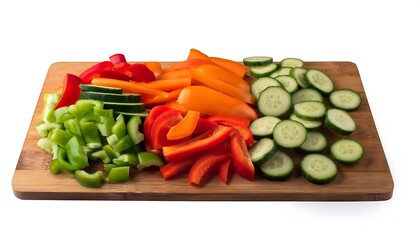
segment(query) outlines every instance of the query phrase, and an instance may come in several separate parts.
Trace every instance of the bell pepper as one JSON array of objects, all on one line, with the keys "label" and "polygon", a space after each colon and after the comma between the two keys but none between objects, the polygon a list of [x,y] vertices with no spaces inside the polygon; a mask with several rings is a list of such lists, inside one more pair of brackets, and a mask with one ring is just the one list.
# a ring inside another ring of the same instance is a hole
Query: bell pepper
[{"label": "bell pepper", "polygon": [[240,125],[247,128],[249,127],[251,121],[249,119],[237,117],[220,115],[214,115],[216,116],[211,116],[207,119],[216,123],[226,124],[228,123],[238,125]]},{"label": "bell pepper", "polygon": [[113,63],[109,61],[104,61],[93,65],[82,72],[79,76],[80,79],[83,84],[87,84],[90,83],[91,79],[96,75],[103,71],[112,71],[113,67]]},{"label": "bell pepper", "polygon": [[150,82],[155,80],[155,75],[145,64],[137,63],[136,64],[132,64],[128,67],[128,71],[131,72],[132,76],[132,80],[136,82]]},{"label": "bell pepper", "polygon": [[187,60],[186,60],[172,64],[169,68],[163,69],[164,73],[174,71],[186,69],[190,69],[189,68],[198,66],[204,64],[213,64],[210,60],[202,59],[189,59]]},{"label": "bell pepper", "polygon": [[224,141],[229,138],[231,131],[232,133],[232,128],[223,126],[218,124],[217,126],[204,133],[197,136],[187,141],[174,145],[166,146],[162,148],[163,152],[163,155],[168,162],[180,160],[184,157],[213,147]]},{"label": "bell pepper", "polygon": [[62,91],[61,96],[56,106],[55,105],[55,110],[64,106],[69,106],[76,103],[76,102],[79,98],[81,91],[81,90],[79,86],[81,83],[81,79],[75,75],[73,74],[69,74],[69,73],[65,75],[63,82],[63,86],[64,86]]},{"label": "bell pepper", "polygon": [[257,111],[244,102],[228,95],[215,90],[208,87],[202,86],[190,86],[183,89],[178,97],[177,101],[188,109],[201,112],[210,116],[218,115],[222,115],[245,118],[252,121],[258,118]]},{"label": "bell pepper", "polygon": [[111,61],[113,65],[115,65],[121,63],[127,63],[126,59],[124,55],[120,53],[117,53],[112,55],[109,57],[110,63]]},{"label": "bell pepper", "polygon": [[174,125],[170,128],[167,134],[167,139],[170,140],[175,140],[184,138],[189,136],[192,135],[197,125],[198,121],[200,117],[200,112],[194,111],[188,111],[186,115],[183,117],[181,121]]},{"label": "bell pepper", "polygon": [[182,161],[172,162],[166,163],[161,169],[160,167],[160,172],[162,176],[165,180],[167,180],[174,177],[175,176],[185,172],[189,171],[193,164],[203,155],[199,154],[192,155],[188,156],[186,156]]},{"label": "bell pepper", "polygon": [[137,169],[141,171],[146,168],[153,167],[158,167],[160,168],[164,166],[165,164],[164,160],[161,157],[154,153],[150,152],[140,152],[137,154],[139,162],[136,167],[137,167]]},{"label": "bell pepper", "polygon": [[91,188],[95,188],[100,187],[103,183],[104,181],[103,176],[103,172],[99,170],[93,173],[88,173],[84,170],[76,170],[74,174],[75,178],[79,184],[85,187]]},{"label": "bell pepper", "polygon": [[98,128],[95,122],[82,122],[79,124],[81,132],[87,147],[91,149],[96,149],[102,147],[102,144]]},{"label": "bell pepper", "polygon": [[61,96],[61,94],[59,93],[45,93],[43,96],[43,102],[44,104],[43,109],[41,114],[41,118],[43,122],[48,123],[55,122],[55,119],[54,110]]},{"label": "bell pepper", "polygon": [[151,142],[151,149],[156,152],[160,154],[162,147],[177,144],[185,140],[184,139],[170,140],[167,138],[167,134],[171,127],[178,123],[182,120],[182,116],[179,110],[171,109],[170,110],[163,112],[155,121],[152,126],[150,134]]},{"label": "bell pepper", "polygon": [[199,185],[201,184],[205,176],[214,168],[229,156],[229,153],[224,149],[219,149],[217,150],[204,155],[194,163],[194,164],[191,168],[188,177],[188,181],[190,184]]},{"label": "bell pepper", "polygon": [[192,78],[209,87],[226,94],[249,104],[255,104],[256,100],[255,98],[249,90],[244,90],[238,86],[242,85],[235,84],[234,85],[225,81],[226,80],[221,80],[220,74],[216,75],[213,70],[208,70],[210,69],[203,67],[207,65],[201,65],[201,66],[190,68],[191,78]]},{"label": "bell pepper", "polygon": [[89,166],[89,164],[87,154],[83,149],[80,144],[75,134],[66,144],[66,150],[68,158],[70,163],[78,167],[78,169],[82,169],[88,166]]},{"label": "bell pepper", "polygon": [[65,148],[59,147],[57,151],[57,160],[61,169],[72,174],[76,171],[79,170],[79,167],[69,162],[69,161],[66,150]]},{"label": "bell pepper", "polygon": [[149,61],[144,63],[148,69],[149,68],[154,74],[156,79],[159,75],[161,75],[162,71],[162,67],[160,63],[161,62]]},{"label": "bell pepper", "polygon": [[250,121],[247,119],[233,117],[221,116],[213,116],[208,119],[222,125],[231,127],[237,130],[237,131],[242,137],[245,140],[247,147],[251,147],[254,143],[254,140],[253,135],[250,129],[248,128]]},{"label": "bell pepper", "polygon": [[191,134],[194,136],[199,135],[217,126],[217,123],[213,122],[206,118],[202,118],[200,117],[197,122],[196,126],[193,133]]},{"label": "bell pepper", "polygon": [[227,184],[229,180],[230,172],[232,159],[230,156],[228,157],[220,163],[219,170],[219,176],[220,180],[226,184]]},{"label": "bell pepper", "polygon": [[250,92],[250,85],[245,79],[238,76],[226,69],[220,66],[212,64],[204,64],[197,67],[197,69],[199,69],[205,73],[206,75],[211,76],[217,79],[230,84],[246,92]]},{"label": "bell pepper", "polygon": [[236,75],[241,78],[244,78],[248,69],[246,66],[239,62],[234,61],[229,59],[217,57],[210,57],[210,61],[215,64],[224,68],[230,71]]},{"label": "bell pepper", "polygon": [[191,48],[189,52],[189,54],[187,58],[188,59],[201,59],[210,60],[209,56],[198,50],[194,48]]},{"label": "bell pepper", "polygon": [[255,174],[255,169],[248,151],[247,146],[245,141],[241,135],[237,130],[232,131],[231,140],[231,153],[233,165],[235,172],[242,177],[249,180],[254,180]]},{"label": "bell pepper", "polygon": [[129,180],[129,176],[130,168],[129,166],[117,166],[112,168],[111,168],[107,176],[106,181],[110,183],[117,183],[124,182]]},{"label": "bell pepper", "polygon": [[154,107],[150,110],[149,114],[145,120],[143,126],[143,131],[145,139],[145,145],[147,151],[151,150],[151,138],[152,140],[151,129],[153,124],[160,115],[165,112],[172,109],[171,107],[162,105],[163,106],[158,106]]}]

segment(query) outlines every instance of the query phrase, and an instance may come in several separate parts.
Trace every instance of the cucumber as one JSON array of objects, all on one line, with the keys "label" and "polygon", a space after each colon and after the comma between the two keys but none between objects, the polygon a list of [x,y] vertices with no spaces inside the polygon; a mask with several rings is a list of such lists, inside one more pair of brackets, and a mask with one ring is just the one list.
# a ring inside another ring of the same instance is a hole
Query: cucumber
[{"label": "cucumber", "polygon": [[257,138],[272,137],[273,131],[274,128],[277,123],[281,121],[280,118],[272,116],[265,116],[257,119],[250,123],[249,128],[255,138]]},{"label": "cucumber", "polygon": [[332,91],[329,96],[329,101],[331,105],[335,108],[338,108],[347,111],[353,111],[357,110],[360,106],[362,102],[362,99],[359,93],[351,89],[337,89],[333,91]]},{"label": "cucumber", "polygon": [[308,86],[314,88],[318,90],[325,95],[327,95],[333,91],[334,89],[334,84],[330,77],[325,74],[325,73],[318,69],[310,69],[306,72],[305,76],[305,80]]},{"label": "cucumber", "polygon": [[259,110],[262,115],[269,116],[275,116],[279,117],[288,112],[292,105],[291,96],[284,88],[277,86],[268,87],[261,92],[257,101],[257,105]]},{"label": "cucumber", "polygon": [[294,114],[292,113],[289,118],[289,119],[302,123],[305,127],[306,129],[311,130],[319,129],[324,123],[323,121],[319,121],[307,120],[302,119],[298,117]]},{"label": "cucumber", "polygon": [[280,66],[283,67],[293,67],[291,68],[298,67],[302,67],[304,66],[304,62],[300,59],[296,58],[286,58],[284,59],[280,62]]},{"label": "cucumber", "polygon": [[116,111],[114,114],[115,119],[118,115],[122,114],[124,118],[127,122],[132,116],[139,116],[142,122],[144,122],[149,113],[148,111],[138,112],[126,112]]},{"label": "cucumber", "polygon": [[309,101],[315,101],[324,102],[324,98],[320,92],[315,89],[311,88],[304,88],[306,89],[301,89],[296,92],[292,94],[292,104],[294,105],[300,102]]},{"label": "cucumber", "polygon": [[292,93],[296,92],[299,88],[299,86],[295,78],[292,77],[287,75],[280,75],[274,78],[281,83],[281,84],[286,90],[287,91],[292,94]]},{"label": "cucumber", "polygon": [[284,152],[280,150],[276,150],[275,154],[265,162],[260,165],[259,168],[264,177],[271,180],[286,180],[290,178],[293,174],[295,165],[293,159],[288,155]]},{"label": "cucumber", "polygon": [[121,88],[108,87],[96,85],[88,84],[80,84],[79,87],[80,87],[82,91],[86,91],[97,92],[108,93],[121,94],[123,93],[123,89]]},{"label": "cucumber", "polygon": [[292,69],[291,67],[282,67],[270,74],[271,75],[269,76],[274,78],[278,76],[285,75],[289,75]]},{"label": "cucumber", "polygon": [[307,137],[307,130],[304,125],[294,120],[287,119],[281,121],[274,127],[273,132],[273,136],[275,143],[284,148],[294,148],[298,147],[303,144]]},{"label": "cucumber", "polygon": [[268,56],[250,56],[252,57],[247,57],[243,59],[243,62],[245,66],[265,66],[270,64],[273,63],[273,58]]},{"label": "cucumber", "polygon": [[82,91],[80,95],[81,100],[82,99],[90,99],[99,100],[105,102],[119,102],[132,103],[136,103],[140,102],[141,99],[139,94],[129,94],[125,93],[121,94],[107,93],[96,92],[88,91]]},{"label": "cucumber", "polygon": [[276,153],[277,149],[276,145],[273,139],[269,138],[264,138],[254,143],[254,144],[249,150],[249,152],[252,162],[257,165],[265,162],[269,159]]},{"label": "cucumber", "polygon": [[275,79],[270,77],[263,77],[255,80],[251,85],[251,92],[257,100],[262,91],[266,88],[270,86],[277,86],[282,87],[281,83]]},{"label": "cucumber", "polygon": [[330,182],[334,180],[338,173],[338,169],[334,161],[329,158],[325,155],[317,153],[312,153],[304,156],[301,162],[301,169],[303,177],[312,183],[317,184],[325,184]]},{"label": "cucumber", "polygon": [[263,66],[254,66],[250,67],[250,75],[257,78],[269,76],[275,71],[277,70],[278,66],[277,64],[273,63]]},{"label": "cucumber", "polygon": [[306,153],[320,153],[324,151],[326,149],[327,145],[327,140],[325,136],[321,132],[317,131],[308,131],[307,133],[307,137],[305,141],[299,148],[301,150]]},{"label": "cucumber", "polygon": [[305,80],[305,75],[308,70],[306,68],[300,67],[294,67],[290,72],[290,76],[294,77],[297,81],[298,83],[301,88],[307,88],[308,86]]},{"label": "cucumber", "polygon": [[304,101],[306,102],[301,102],[296,104],[293,106],[294,110],[294,114],[298,117],[304,120],[322,120],[327,110],[327,108],[324,103],[316,101]]},{"label": "cucumber", "polygon": [[104,109],[113,109],[115,113],[116,112],[120,112],[137,113],[146,111],[146,109],[144,105],[144,103],[124,103],[108,102],[104,102]]},{"label": "cucumber", "polygon": [[353,139],[350,139],[340,138],[331,144],[330,151],[333,158],[337,162],[349,165],[357,162],[363,157],[364,153],[364,149],[362,145],[357,141]]},{"label": "cucumber", "polygon": [[325,125],[334,131],[340,134],[345,135],[349,135],[354,132],[356,128],[356,124],[352,117],[349,114],[349,113],[343,110],[334,108],[332,108],[327,110],[325,117],[325,122],[324,120]]}]

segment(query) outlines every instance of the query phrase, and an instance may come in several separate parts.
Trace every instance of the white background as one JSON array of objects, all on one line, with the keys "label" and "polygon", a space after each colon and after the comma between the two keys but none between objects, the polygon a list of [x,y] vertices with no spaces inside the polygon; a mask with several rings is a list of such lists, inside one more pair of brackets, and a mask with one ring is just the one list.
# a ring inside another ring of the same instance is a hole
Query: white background
[{"label": "white background", "polygon": [[[0,239],[140,239],[356,239],[413,239],[419,239],[420,166],[418,117],[420,80],[419,75],[419,37],[420,9],[415,1],[267,1],[263,0],[243,1],[161,1],[115,1],[44,1],[14,0],[0,2],[0,135],[0,221]],[[21,200],[14,196],[11,185],[13,174],[45,76],[50,65],[57,61],[100,61],[117,52],[124,53],[129,61],[161,60],[168,61],[185,59],[191,46],[211,55],[240,60],[249,55],[271,55],[276,61],[286,57],[298,57],[307,61],[354,61],[358,66],[362,80],[395,183],[394,195],[389,201],[371,202],[199,202],[119,201],[43,201]]]}]

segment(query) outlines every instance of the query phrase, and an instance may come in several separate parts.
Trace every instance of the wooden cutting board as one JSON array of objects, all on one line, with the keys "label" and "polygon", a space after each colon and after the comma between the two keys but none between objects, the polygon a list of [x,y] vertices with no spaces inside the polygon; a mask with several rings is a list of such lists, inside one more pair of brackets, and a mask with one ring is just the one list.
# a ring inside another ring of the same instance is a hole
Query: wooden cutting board
[{"label": "wooden cutting board", "polygon": [[[349,137],[359,140],[365,148],[365,154],[362,160],[355,165],[351,166],[339,165],[339,173],[337,177],[332,183],[324,185],[317,185],[310,183],[303,178],[298,170],[289,180],[282,182],[269,181],[259,176],[253,181],[245,180],[235,174],[228,185],[223,184],[217,177],[210,179],[208,183],[202,187],[188,185],[186,175],[170,180],[164,180],[158,170],[149,170],[135,173],[129,183],[107,184],[100,188],[87,188],[80,186],[72,176],[66,173],[54,175],[49,172],[50,154],[43,152],[36,144],[39,138],[36,132],[35,127],[40,121],[43,104],[42,95],[47,92],[55,91],[61,84],[65,73],[79,74],[94,62],[58,62],[52,64],[48,72],[34,112],[12,181],[13,190],[16,197],[22,199],[64,199],[97,200],[187,200],[256,201],[378,201],[387,200],[392,197],[394,185],[391,173],[380,140],[356,64],[349,62],[308,62],[304,65],[309,68],[317,68],[322,70],[332,78],[337,88],[350,88],[359,92],[364,102],[358,111],[350,113],[357,123],[357,130]],[[330,143],[339,136],[327,129],[323,129]],[[288,151],[298,166],[302,156],[292,151]],[[163,62],[163,66],[168,66],[172,62]]]}]

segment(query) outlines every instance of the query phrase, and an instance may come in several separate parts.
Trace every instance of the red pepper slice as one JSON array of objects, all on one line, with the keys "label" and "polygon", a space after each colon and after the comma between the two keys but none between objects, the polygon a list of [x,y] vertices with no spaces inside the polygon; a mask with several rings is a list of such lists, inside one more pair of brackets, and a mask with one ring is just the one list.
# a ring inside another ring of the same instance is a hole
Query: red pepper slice
[{"label": "red pepper slice", "polygon": [[79,76],[83,84],[89,84],[92,78],[96,75],[103,71],[111,71],[113,68],[113,63],[109,61],[104,61],[96,64],[95,64],[82,72]]},{"label": "red pepper slice", "polygon": [[255,174],[255,169],[248,151],[245,141],[241,135],[237,130],[232,131],[231,140],[231,154],[233,162],[234,169],[236,173],[237,173],[242,177],[249,180],[254,180]]},{"label": "red pepper slice", "polygon": [[165,165],[161,168],[160,167],[160,172],[163,178],[166,180],[170,179],[179,174],[189,171],[193,164],[198,160],[201,155],[194,155],[186,157],[183,161],[174,162],[170,162]]},{"label": "red pepper slice", "polygon": [[173,161],[179,160],[186,156],[211,148],[223,142],[228,139],[233,129],[232,128],[220,125],[217,126],[204,133],[197,136],[187,141],[175,145],[167,146],[163,147],[163,154],[168,162]]},{"label": "red pepper slice", "polygon": [[229,157],[220,163],[219,172],[219,176],[220,180],[226,184],[228,183],[231,170],[230,172],[230,168],[232,160],[232,159],[233,158]]},{"label": "red pepper slice", "polygon": [[195,136],[199,135],[215,127],[216,127],[217,123],[216,123],[205,118],[199,118],[198,122],[197,123],[196,127],[192,135]]},{"label": "red pepper slice", "polygon": [[60,108],[64,106],[69,106],[76,103],[76,102],[79,98],[81,91],[80,87],[79,86],[81,82],[81,79],[77,76],[73,74],[66,74],[63,81],[63,88],[60,99],[57,104],[55,108],[56,109]]},{"label": "red pepper slice", "polygon": [[125,57],[124,55],[120,53],[117,53],[109,57],[110,61],[115,65],[119,63],[125,62],[125,63],[127,62]]},{"label": "red pepper slice", "polygon": [[129,76],[130,79],[132,79],[132,74],[130,70],[129,72],[129,68],[131,67],[131,64],[126,62],[119,62],[114,64],[113,71],[116,72]]},{"label": "red pepper slice", "polygon": [[145,139],[145,145],[147,150],[149,151],[152,149],[151,146],[151,142],[152,136],[151,131],[153,123],[154,123],[159,116],[163,113],[172,109],[171,107],[162,105],[158,105],[160,106],[153,107],[150,111],[147,117],[144,122],[143,127],[144,128],[143,131]]},{"label": "red pepper slice", "polygon": [[229,123],[242,126],[248,128],[250,124],[251,121],[249,119],[237,117],[230,116],[214,115],[216,116],[211,116],[207,119],[216,123]]},{"label": "red pepper slice", "polygon": [[150,82],[155,80],[155,75],[145,64],[137,63],[135,64],[130,64],[132,65],[128,67],[128,71],[131,72],[133,81],[138,82]]},{"label": "red pepper slice", "polygon": [[190,184],[200,185],[205,177],[213,169],[221,162],[227,158],[228,156],[229,158],[229,153],[224,149],[218,149],[216,150],[204,155],[194,163],[189,173],[188,180]]}]

